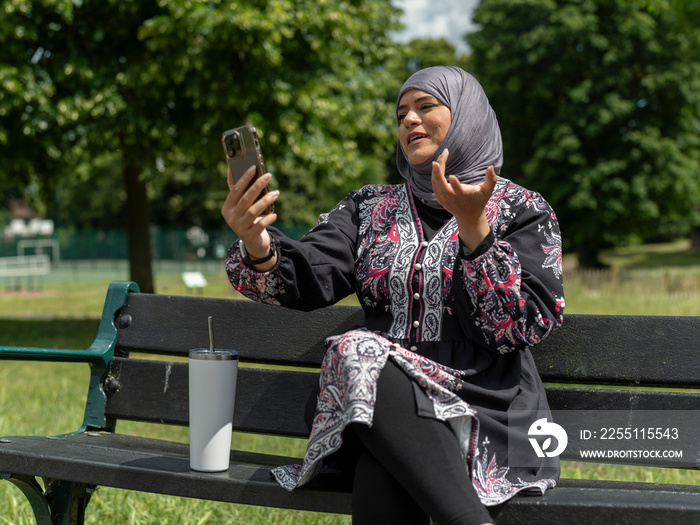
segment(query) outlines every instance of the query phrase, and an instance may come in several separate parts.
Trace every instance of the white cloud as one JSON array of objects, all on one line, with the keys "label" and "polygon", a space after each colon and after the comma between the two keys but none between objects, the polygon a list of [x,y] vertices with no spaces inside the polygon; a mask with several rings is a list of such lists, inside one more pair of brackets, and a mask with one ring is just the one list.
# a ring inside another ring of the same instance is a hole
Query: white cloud
[{"label": "white cloud", "polygon": [[416,38],[438,38],[443,37],[450,41],[461,52],[465,52],[469,49],[464,39],[464,34],[475,28],[471,20],[473,11],[478,4],[480,0],[394,0],[394,4],[404,11],[402,21],[405,26],[404,30],[395,35],[396,41],[404,43]]}]

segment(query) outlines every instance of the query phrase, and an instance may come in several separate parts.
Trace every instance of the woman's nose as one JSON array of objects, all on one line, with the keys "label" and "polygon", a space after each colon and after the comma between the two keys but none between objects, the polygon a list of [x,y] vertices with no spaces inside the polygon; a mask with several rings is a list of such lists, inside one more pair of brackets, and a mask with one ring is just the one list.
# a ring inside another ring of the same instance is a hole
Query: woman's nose
[{"label": "woman's nose", "polygon": [[410,110],[409,110],[404,117],[403,121],[405,125],[409,126],[414,125],[418,123],[420,123],[420,118],[416,111]]}]

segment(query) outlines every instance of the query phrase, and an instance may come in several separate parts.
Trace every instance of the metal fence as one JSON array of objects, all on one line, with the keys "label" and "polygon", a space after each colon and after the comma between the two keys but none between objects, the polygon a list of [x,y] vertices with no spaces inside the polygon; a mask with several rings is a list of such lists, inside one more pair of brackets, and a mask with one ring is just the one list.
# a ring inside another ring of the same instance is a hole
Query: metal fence
[{"label": "metal fence", "polygon": [[[128,242],[126,230],[122,229],[79,231],[58,229],[49,237],[19,238],[0,238],[0,257],[47,254],[54,264],[62,261],[81,260],[124,260],[128,258]],[[235,236],[230,229],[206,230],[197,227],[183,228],[166,228],[151,227],[151,244],[153,261],[210,260],[223,259]],[[283,225],[279,228],[292,238],[298,238],[309,229],[305,225]]]},{"label": "metal fence", "polygon": [[[9,290],[42,290],[46,284],[64,282],[88,282],[98,280],[128,279],[129,275],[128,254],[128,240],[126,231],[122,229],[82,231],[62,230],[58,229],[50,236],[0,238],[0,293]],[[153,269],[159,275],[175,274],[180,275],[189,272],[202,272],[210,274],[223,271],[223,260],[229,247],[237,239],[230,229],[206,230],[197,227],[168,229],[152,227],[151,232],[151,242]],[[305,226],[281,226],[281,230],[292,238],[298,238],[309,229]],[[36,262],[42,262],[41,271],[34,267]]]}]

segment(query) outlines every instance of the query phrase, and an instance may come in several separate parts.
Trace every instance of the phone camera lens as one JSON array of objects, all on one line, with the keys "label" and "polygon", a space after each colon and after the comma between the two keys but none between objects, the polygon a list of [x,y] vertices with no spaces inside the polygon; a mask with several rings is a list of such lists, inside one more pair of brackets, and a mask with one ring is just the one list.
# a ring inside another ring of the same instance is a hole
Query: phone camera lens
[{"label": "phone camera lens", "polygon": [[229,158],[237,158],[242,157],[245,152],[241,139],[240,135],[236,132],[232,132],[232,133],[225,135],[223,141],[226,154]]}]

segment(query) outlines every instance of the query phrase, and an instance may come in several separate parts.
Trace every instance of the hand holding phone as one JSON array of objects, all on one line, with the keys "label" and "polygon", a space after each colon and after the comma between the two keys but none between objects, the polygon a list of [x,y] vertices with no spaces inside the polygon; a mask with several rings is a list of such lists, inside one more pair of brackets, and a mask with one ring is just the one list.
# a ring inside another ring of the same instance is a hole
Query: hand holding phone
[{"label": "hand holding phone", "polygon": [[[240,127],[225,131],[222,136],[222,142],[227,161],[228,167],[234,182],[237,182],[251,166],[256,165],[256,172],[248,187],[249,187],[266,172],[257,134],[255,127],[250,125]],[[263,211],[262,215],[270,214],[275,210],[272,204]],[[268,192],[267,187],[265,187],[256,200],[260,199]]]},{"label": "hand holding phone", "polygon": [[[257,271],[267,271],[276,264],[277,254],[267,228],[275,222],[277,217],[273,210],[273,204],[279,195],[278,191],[269,192],[267,188],[271,175],[266,172],[255,128],[251,126],[245,126],[223,132],[222,141],[227,160],[229,192],[221,210],[224,220],[244,244],[249,258],[254,261],[264,259],[265,263],[255,264]],[[265,202],[257,202],[262,198]],[[251,213],[252,208],[255,212]]]}]

